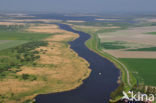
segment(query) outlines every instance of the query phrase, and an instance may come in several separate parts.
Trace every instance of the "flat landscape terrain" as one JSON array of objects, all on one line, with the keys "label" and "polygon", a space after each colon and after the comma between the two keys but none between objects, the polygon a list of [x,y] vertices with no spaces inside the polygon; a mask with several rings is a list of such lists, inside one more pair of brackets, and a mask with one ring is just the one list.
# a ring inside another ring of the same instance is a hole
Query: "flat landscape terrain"
[{"label": "flat landscape terrain", "polygon": [[[156,68],[155,70],[156,64],[156,34],[155,36],[156,29],[155,22],[148,21],[144,22],[142,22],[138,17],[139,22],[134,23],[110,22],[104,23],[106,22],[92,23],[91,22],[85,23],[74,23],[70,24],[72,25],[74,29],[83,31],[89,33],[92,37],[86,44],[90,49],[96,52],[112,61],[121,71],[121,76],[119,82],[125,84],[124,88],[125,92],[126,90],[141,91],[145,93],[147,92],[149,93],[153,93],[155,92],[151,92],[155,90],[156,84],[155,80],[156,76]],[[117,91],[124,90],[119,87],[118,90],[114,91],[112,95],[116,94],[117,95],[118,95]],[[112,100],[116,100],[119,98],[117,97],[113,98],[115,97],[112,96]],[[135,86],[138,85],[137,87]]]},{"label": "flat landscape terrain", "polygon": [[[156,57],[156,52],[154,48],[156,47],[156,35],[153,35],[156,30],[156,27],[154,26],[149,26],[147,27],[140,27],[132,28],[124,30],[120,30],[115,32],[106,33],[102,34],[103,33],[99,34],[98,35],[102,44],[104,44],[106,45],[102,45],[103,49],[103,51],[108,53],[112,55],[120,60],[127,66],[132,73],[134,75],[139,76],[136,78],[141,78],[142,76],[142,81],[141,79],[140,83],[145,83],[145,85],[149,85],[154,86],[156,85],[155,80],[152,81],[151,79],[155,77],[155,73],[154,73],[156,65],[155,61]],[[126,59],[123,59],[124,57]],[[112,45],[111,43],[112,41]],[[114,41],[114,45],[113,43]],[[105,44],[107,43],[107,45]],[[121,57],[122,59],[120,59]],[[114,48],[115,47],[117,48]],[[133,73],[134,72],[136,73]]]},{"label": "flat landscape terrain", "polygon": [[[59,29],[57,25],[43,24],[28,24],[23,27],[19,27],[13,28],[16,24],[8,23],[9,27],[2,23],[4,29],[0,31],[0,85],[0,102],[3,103],[31,103],[36,95],[41,94],[50,93],[54,93],[64,91],[68,91],[77,87],[81,85],[83,80],[88,77],[91,71],[88,67],[90,65],[85,60],[81,58],[73,51],[69,47],[68,43],[66,42],[76,39],[79,35],[63,30]],[[12,28],[10,31],[9,28]]]},{"label": "flat landscape terrain", "polygon": [[155,86],[156,84],[156,82],[154,76],[155,78],[155,71],[156,63],[156,59],[151,59],[145,58],[147,59],[133,58],[122,58],[120,59],[129,69],[131,73],[132,71],[133,75],[140,75],[136,78],[140,80],[138,81],[142,81],[146,84],[144,85],[148,85]]},{"label": "flat landscape terrain", "polygon": [[88,33],[92,36],[86,43],[87,47],[105,58],[109,59],[112,62],[120,69],[121,73],[118,82],[119,86],[111,95],[111,100],[115,101],[120,99],[123,90],[127,91],[131,90],[138,91],[142,91],[145,93],[153,93],[156,87],[156,83],[154,79],[156,70],[156,25],[154,19],[144,19],[136,17],[138,18],[128,19],[124,18],[112,19],[108,18],[102,19],[97,18],[95,21],[75,20],[67,20],[43,19],[6,19],[2,22],[0,22],[0,85],[0,102],[9,103],[31,103],[36,95],[41,94],[53,93],[72,90],[76,88],[82,84],[84,79],[88,78],[91,71],[88,67],[89,67],[88,62],[78,56],[74,51],[69,48],[68,42],[78,38],[78,34],[75,34],[71,32],[60,29],[55,23],[64,23],[69,25],[73,27],[74,29]]}]

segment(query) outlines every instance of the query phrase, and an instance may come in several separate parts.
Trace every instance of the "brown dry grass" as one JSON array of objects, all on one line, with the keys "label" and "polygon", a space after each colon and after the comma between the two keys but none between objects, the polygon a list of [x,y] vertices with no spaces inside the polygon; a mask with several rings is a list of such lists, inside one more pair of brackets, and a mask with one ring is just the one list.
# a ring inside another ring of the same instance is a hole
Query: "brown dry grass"
[{"label": "brown dry grass", "polygon": [[84,29],[108,29],[119,28],[121,27],[116,26],[104,27],[92,26],[82,26],[74,25],[74,27],[76,27]]},{"label": "brown dry grass", "polygon": [[[31,99],[37,94],[52,93],[71,90],[81,85],[82,84],[82,80],[88,77],[91,71],[88,67],[90,65],[85,60],[81,58],[64,43],[65,42],[75,39],[75,38],[79,36],[73,33],[62,30],[60,30],[57,26],[53,25],[44,26],[42,25],[43,26],[32,27],[39,30],[40,29],[44,30],[46,28],[52,30],[49,32],[53,32],[58,33],[55,31],[61,31],[62,34],[54,35],[48,38],[47,40],[50,44],[46,47],[40,47],[36,49],[36,50],[40,51],[40,54],[41,58],[35,62],[39,64],[45,66],[23,66],[21,71],[15,74],[18,76],[25,74],[33,75],[37,76],[37,80],[33,81],[31,81],[27,80],[27,81],[16,79],[5,79],[2,81],[0,81],[0,89],[1,93],[0,94],[5,96],[8,97],[4,99],[5,102],[10,103],[20,103],[26,100]],[[54,31],[50,28],[58,29]],[[14,96],[12,97],[11,95],[13,92]],[[40,50],[45,51],[45,53],[41,52],[42,51]],[[55,65],[53,66],[47,66],[49,65]]]},{"label": "brown dry grass", "polygon": [[14,25],[26,25],[24,23],[20,23],[8,22],[0,22],[0,25],[7,25],[5,26]]},{"label": "brown dry grass", "polygon": [[31,90],[32,86],[43,85],[44,85],[44,83],[40,81],[41,82],[35,81],[30,81],[32,82],[28,81],[21,81],[23,80],[20,81],[16,79],[5,79],[5,80],[0,82],[1,86],[0,84],[0,91],[1,93],[0,94],[11,93],[17,94],[29,91]]},{"label": "brown dry grass", "polygon": [[12,20],[8,20],[6,21],[17,22],[43,22],[47,23],[54,22],[61,22],[63,20],[50,19],[25,19],[19,20],[15,19],[15,21],[13,18]]},{"label": "brown dry grass", "polygon": [[71,25],[72,27],[78,30],[82,30],[86,32],[94,32],[105,29],[112,29],[121,28],[117,26],[112,26],[113,25],[109,24],[110,26],[106,27],[94,26],[85,26],[75,25]]},{"label": "brown dry grass", "polygon": [[[61,35],[63,36],[58,35],[58,38],[56,34],[56,37],[50,38],[51,39],[55,38],[56,39],[60,39],[62,40],[58,40],[60,41],[65,39],[63,38],[69,38],[73,36],[75,37],[72,32],[70,32],[60,29],[59,28],[57,25],[49,24],[41,25],[41,24],[37,26],[33,25],[31,25],[26,31],[30,32],[43,33],[58,33],[62,34],[62,33],[67,35]],[[61,39],[62,37],[63,39]]]}]

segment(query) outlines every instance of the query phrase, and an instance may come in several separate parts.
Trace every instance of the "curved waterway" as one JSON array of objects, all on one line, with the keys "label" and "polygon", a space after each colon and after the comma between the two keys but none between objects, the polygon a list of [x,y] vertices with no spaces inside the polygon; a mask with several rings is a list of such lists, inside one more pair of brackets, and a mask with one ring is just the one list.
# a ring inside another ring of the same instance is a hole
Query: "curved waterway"
[{"label": "curved waterway", "polygon": [[[113,63],[92,51],[87,48],[85,44],[85,43],[90,37],[90,35],[86,33],[79,31],[73,30],[69,25],[63,24],[58,24],[60,27],[62,29],[76,33],[77,33],[81,36],[75,40],[68,43],[71,45],[71,49],[72,49],[81,57],[85,59],[90,63],[90,67],[92,71],[90,75],[84,82],[81,86],[73,90],[65,92],[58,93],[46,94],[38,95],[36,98],[35,97],[36,101],[35,103],[109,103],[110,95],[110,93],[116,89],[118,85],[117,82],[117,80],[119,76],[119,70],[115,67]],[[101,73],[101,75],[98,74]]]}]

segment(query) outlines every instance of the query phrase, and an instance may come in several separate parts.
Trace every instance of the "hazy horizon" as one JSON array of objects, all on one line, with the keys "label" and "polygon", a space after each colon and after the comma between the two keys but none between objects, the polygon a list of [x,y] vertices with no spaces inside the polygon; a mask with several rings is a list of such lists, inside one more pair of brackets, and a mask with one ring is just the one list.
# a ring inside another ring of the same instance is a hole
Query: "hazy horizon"
[{"label": "hazy horizon", "polygon": [[156,0],[117,0],[78,0],[70,0],[66,1],[58,0],[21,0],[11,0],[13,1],[7,0],[3,0],[1,1],[0,2],[0,11],[31,11],[46,12],[65,13],[109,13],[114,12],[123,13],[127,12],[136,13],[136,12],[141,13],[156,12],[156,8],[155,3],[156,5]]}]

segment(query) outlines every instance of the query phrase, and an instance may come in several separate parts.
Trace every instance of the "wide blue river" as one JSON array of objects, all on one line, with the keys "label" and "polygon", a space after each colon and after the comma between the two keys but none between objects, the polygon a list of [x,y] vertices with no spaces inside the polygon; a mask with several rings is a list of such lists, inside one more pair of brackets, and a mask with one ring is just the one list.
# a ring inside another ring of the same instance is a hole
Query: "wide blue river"
[{"label": "wide blue river", "polygon": [[[94,52],[90,50],[86,47],[85,43],[90,37],[90,35],[86,33],[79,31],[74,30],[69,26],[65,24],[58,24],[60,27],[62,29],[76,33],[77,33],[81,36],[75,40],[68,43],[71,45],[71,49],[72,49],[81,57],[85,59],[90,63],[90,67],[89,67],[92,71],[90,75],[84,82],[81,86],[73,90],[65,92],[58,93],[44,94],[39,95],[35,98],[36,100],[36,102],[34,103],[109,103],[110,95],[110,93],[116,89],[118,85],[117,82],[117,80],[120,74],[119,70],[117,69],[113,63],[99,55]],[[98,74],[100,73],[101,75]]]}]

